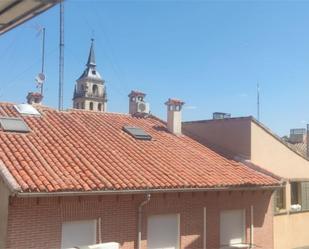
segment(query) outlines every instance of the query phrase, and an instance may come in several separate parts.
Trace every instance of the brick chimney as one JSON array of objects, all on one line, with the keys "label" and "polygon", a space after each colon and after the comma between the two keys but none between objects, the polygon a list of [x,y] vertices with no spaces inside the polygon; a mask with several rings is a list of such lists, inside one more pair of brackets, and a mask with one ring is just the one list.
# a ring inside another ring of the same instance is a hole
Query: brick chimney
[{"label": "brick chimney", "polygon": [[29,92],[26,98],[27,98],[27,103],[30,104],[41,104],[42,98],[43,100],[43,95],[41,93],[35,92]]},{"label": "brick chimney", "polygon": [[171,99],[171,98],[164,104],[167,105],[167,127],[170,132],[176,135],[180,135],[182,132],[182,117],[181,113],[182,107],[184,104],[184,102],[180,100],[176,99]]},{"label": "brick chimney", "polygon": [[137,116],[143,116],[149,114],[150,110],[149,109],[149,103],[145,102],[144,97],[145,99],[146,94],[142,92],[138,91],[133,91],[133,89],[129,95],[128,94],[129,100],[129,114]]}]

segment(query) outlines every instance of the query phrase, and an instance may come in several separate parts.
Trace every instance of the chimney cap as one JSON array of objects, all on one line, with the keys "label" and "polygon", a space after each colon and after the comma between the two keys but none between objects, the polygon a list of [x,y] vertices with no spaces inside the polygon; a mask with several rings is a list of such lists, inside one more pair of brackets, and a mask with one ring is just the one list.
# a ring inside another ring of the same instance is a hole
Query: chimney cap
[{"label": "chimney cap", "polygon": [[165,102],[165,105],[172,106],[181,106],[185,104],[185,102],[183,102],[183,101],[179,99],[169,98],[167,102]]},{"label": "chimney cap", "polygon": [[134,90],[132,90],[130,94],[129,93],[128,97],[136,97],[140,96],[145,97],[146,95],[146,94],[140,91]]}]

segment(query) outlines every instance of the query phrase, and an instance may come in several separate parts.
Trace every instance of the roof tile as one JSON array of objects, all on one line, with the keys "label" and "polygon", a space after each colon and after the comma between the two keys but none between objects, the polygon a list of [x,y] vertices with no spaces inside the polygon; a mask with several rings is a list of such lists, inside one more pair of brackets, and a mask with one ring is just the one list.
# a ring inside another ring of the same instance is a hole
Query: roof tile
[{"label": "roof tile", "polygon": [[[255,186],[275,185],[279,184],[278,180],[241,163],[223,157],[215,152],[184,135],[175,136],[167,131],[165,123],[155,117],[139,118],[124,114],[102,113],[74,110],[61,112],[42,106],[38,107],[42,117],[26,116],[21,116],[32,130],[27,134],[11,133],[0,131],[0,158],[14,177],[24,192],[86,191],[101,190],[188,188]],[[153,137],[151,141],[136,140],[121,129],[125,125],[140,127]],[[13,104],[4,103],[0,105],[0,115],[13,116],[20,116],[13,107]]]}]

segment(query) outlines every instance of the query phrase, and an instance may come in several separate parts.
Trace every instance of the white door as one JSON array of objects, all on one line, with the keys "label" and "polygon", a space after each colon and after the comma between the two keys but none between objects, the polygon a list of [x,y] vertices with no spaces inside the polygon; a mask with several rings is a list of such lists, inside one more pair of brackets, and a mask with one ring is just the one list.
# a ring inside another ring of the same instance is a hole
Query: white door
[{"label": "white door", "polygon": [[148,217],[147,238],[147,249],[179,249],[179,239],[180,235],[179,228],[179,214],[169,214],[167,215],[157,215]]},{"label": "white door", "polygon": [[96,243],[96,220],[81,220],[83,221],[78,221],[66,222],[62,224],[62,236],[61,247],[62,249],[76,247],[74,246],[91,245]]},{"label": "white door", "polygon": [[220,243],[221,247],[232,245],[239,245],[245,242],[245,210],[240,209],[242,210],[230,210],[222,211],[220,215]]}]

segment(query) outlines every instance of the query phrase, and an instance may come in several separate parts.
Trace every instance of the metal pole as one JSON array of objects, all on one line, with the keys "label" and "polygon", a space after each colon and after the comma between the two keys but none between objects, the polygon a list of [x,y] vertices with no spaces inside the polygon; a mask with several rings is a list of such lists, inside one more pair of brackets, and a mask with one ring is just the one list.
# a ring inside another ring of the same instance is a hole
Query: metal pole
[{"label": "metal pole", "polygon": [[306,145],[306,153],[307,151],[306,155],[308,160],[309,158],[309,124],[307,124],[307,130]]},{"label": "metal pole", "polygon": [[61,0],[60,3],[60,34],[59,53],[59,89],[58,110],[63,110],[63,89],[64,71],[64,5],[63,0]]},{"label": "metal pole", "polygon": [[[42,46],[42,65],[41,72],[44,76],[45,59],[45,26],[43,29]],[[43,88],[45,81],[44,81],[41,86],[41,94],[43,97]]]},{"label": "metal pole", "polygon": [[251,218],[250,224],[251,222],[250,227],[250,248],[253,248],[254,246],[253,247],[254,243],[254,209],[253,205],[251,205],[250,210],[250,220]]},{"label": "metal pole", "polygon": [[259,81],[257,84],[257,120],[260,121],[260,94]]}]

